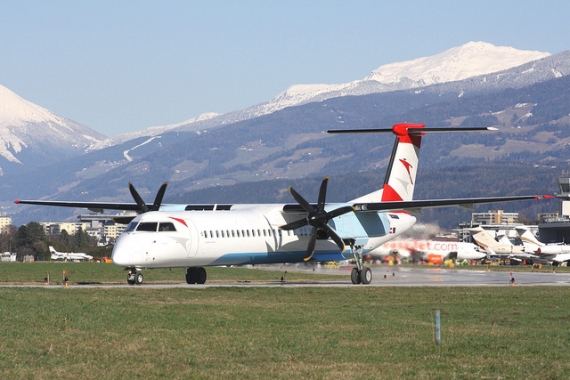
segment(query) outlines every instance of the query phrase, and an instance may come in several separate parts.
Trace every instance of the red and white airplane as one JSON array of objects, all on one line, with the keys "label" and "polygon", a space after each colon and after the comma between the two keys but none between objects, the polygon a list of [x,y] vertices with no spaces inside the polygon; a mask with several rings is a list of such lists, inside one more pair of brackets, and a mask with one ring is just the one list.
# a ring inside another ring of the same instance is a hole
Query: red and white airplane
[{"label": "red and white airplane", "polygon": [[328,133],[369,133],[392,132],[397,136],[383,185],[376,191],[345,203],[326,203],[328,176],[322,182],[316,203],[309,203],[290,186],[289,191],[298,204],[261,204],[161,205],[167,183],[162,185],[152,205],[147,205],[129,182],[129,187],[136,204],[21,200],[14,203],[54,206],[81,207],[102,212],[103,209],[134,210],[141,214],[129,221],[121,220],[130,224],[117,240],[112,253],[113,263],[128,269],[128,284],[143,284],[142,268],[186,268],[186,280],[188,284],[206,283],[206,266],[287,263],[355,259],[356,263],[350,277],[354,284],[369,284],[373,277],[369,267],[363,265],[363,255],[405,232],[417,219],[409,212],[418,212],[425,207],[439,207],[455,205],[469,207],[475,204],[544,198],[549,196],[525,196],[427,200],[412,200],[419,159],[421,140],[425,133],[492,130],[492,128],[425,128],[424,124],[395,124],[391,129],[333,130]]},{"label": "red and white airplane", "polygon": [[418,260],[422,260],[435,265],[441,265],[445,260],[450,259],[459,261],[468,260],[478,260],[483,258],[488,255],[485,251],[481,251],[478,246],[472,243],[453,241],[421,240],[409,239],[403,240],[392,240],[371,251],[369,255],[373,257],[376,255],[381,256],[386,256],[392,254],[396,254],[402,258],[413,258]]}]

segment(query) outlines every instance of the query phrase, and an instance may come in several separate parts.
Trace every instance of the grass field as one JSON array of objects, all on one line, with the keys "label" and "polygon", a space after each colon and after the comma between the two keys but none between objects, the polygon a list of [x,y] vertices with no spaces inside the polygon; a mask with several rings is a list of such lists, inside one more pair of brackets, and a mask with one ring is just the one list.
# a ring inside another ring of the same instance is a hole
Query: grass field
[{"label": "grass field", "polygon": [[[442,379],[570,379],[570,287],[402,288],[356,286],[347,288],[182,288],[158,290],[138,287],[92,290],[60,287],[0,288],[0,373],[3,379],[147,379],[294,378],[329,379],[333,378]],[[237,276],[260,276],[279,277],[281,272],[226,268],[211,268],[221,271],[209,273],[210,277]],[[92,264],[94,276],[78,282],[97,282],[97,272],[115,271],[124,281],[122,269],[109,265]],[[30,270],[35,264],[1,264],[0,273],[6,283],[17,266]],[[441,310],[442,344],[434,343],[434,310]],[[172,280],[180,281],[181,269]],[[164,271],[153,276],[167,276],[170,272]],[[153,271],[147,271],[149,281]]]},{"label": "grass field", "polygon": [[[56,262],[12,263],[0,262],[0,284],[42,284],[49,273],[50,284],[61,284],[63,280],[63,271],[65,271],[70,283],[75,284],[126,284],[127,272],[120,267],[110,264],[87,262]],[[226,281],[279,281],[283,275],[286,280],[302,281],[307,280],[338,280],[343,278],[349,280],[351,272],[347,271],[347,276],[329,275],[306,273],[297,273],[289,270],[285,275],[286,267],[281,271],[270,271],[253,268],[207,267],[208,283]],[[160,282],[168,282],[185,283],[185,272],[183,268],[175,268],[171,269],[143,270],[145,283]]]}]

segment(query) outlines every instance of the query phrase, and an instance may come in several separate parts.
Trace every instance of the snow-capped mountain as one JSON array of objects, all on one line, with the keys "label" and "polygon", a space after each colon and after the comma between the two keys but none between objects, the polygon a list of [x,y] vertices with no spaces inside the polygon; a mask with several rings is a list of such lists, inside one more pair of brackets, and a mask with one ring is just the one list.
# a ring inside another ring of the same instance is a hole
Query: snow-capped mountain
[{"label": "snow-capped mountain", "polygon": [[219,115],[209,113],[207,118],[200,117],[172,126],[149,128],[135,134],[121,135],[107,141],[104,145],[118,141],[123,142],[132,137],[155,136],[158,131],[178,129],[186,131],[194,131],[250,119],[268,114],[289,107],[341,96],[362,95],[423,87],[435,84],[451,82],[502,71],[550,56],[547,52],[517,50],[511,47],[497,46],[483,42],[470,42],[461,46],[450,49],[438,54],[409,61],[387,64],[375,69],[364,79],[342,84],[304,84],[294,85],[267,102],[241,110]]},{"label": "snow-capped mountain", "polygon": [[104,139],[103,135],[87,127],[55,114],[46,109],[27,101],[5,87],[0,86],[0,174],[5,164],[25,164],[34,162],[46,164],[76,154],[82,153],[90,146]]},{"label": "snow-capped mountain", "polygon": [[549,53],[534,51],[524,51],[515,49],[511,47],[498,47],[488,43],[480,42],[470,42],[464,45],[450,49],[438,54],[409,61],[387,64],[373,70],[371,74],[362,80],[357,80],[349,83],[332,85],[294,85],[265,104],[261,106],[272,112],[286,107],[316,101],[320,101],[334,97],[352,95],[361,95],[429,86],[435,84],[462,80],[467,78],[500,71],[514,67],[549,56]]}]

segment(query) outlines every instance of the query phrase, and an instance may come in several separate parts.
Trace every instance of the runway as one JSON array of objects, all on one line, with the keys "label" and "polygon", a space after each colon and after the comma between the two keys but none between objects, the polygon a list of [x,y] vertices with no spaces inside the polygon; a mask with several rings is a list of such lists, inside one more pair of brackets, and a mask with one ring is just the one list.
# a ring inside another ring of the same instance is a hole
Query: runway
[{"label": "runway", "polygon": [[[100,284],[96,283],[84,284],[70,284],[66,288],[77,289],[108,288],[158,289],[179,288],[200,289],[214,287],[287,287],[291,288],[298,287],[407,287],[455,287],[462,286],[477,287],[500,286],[570,286],[570,273],[543,272],[489,271],[483,268],[479,270],[467,269],[430,268],[392,267],[384,266],[372,267],[373,276],[372,283],[368,285],[353,285],[348,277],[352,267],[330,268],[314,268],[303,266],[289,265],[257,266],[255,270],[263,269],[282,272],[284,276],[284,281],[261,281],[251,282],[247,281],[221,282],[210,281],[202,285],[189,285],[183,282],[177,283],[144,283],[140,285],[114,284]],[[303,272],[319,274],[339,275],[339,280],[293,281],[288,281],[286,272]],[[0,285],[0,287],[27,287],[62,288],[62,285],[27,284]]]}]

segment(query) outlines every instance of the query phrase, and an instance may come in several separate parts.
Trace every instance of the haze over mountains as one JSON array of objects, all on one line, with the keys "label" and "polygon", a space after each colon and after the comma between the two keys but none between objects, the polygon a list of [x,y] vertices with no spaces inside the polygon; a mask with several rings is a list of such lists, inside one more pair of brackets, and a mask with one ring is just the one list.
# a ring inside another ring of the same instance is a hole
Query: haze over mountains
[{"label": "haze over mountains", "polygon": [[[482,43],[469,43],[434,56],[382,66],[365,79],[338,85],[296,85],[266,103],[224,115],[208,114],[172,126],[156,127],[110,139],[28,102],[0,86],[0,134],[3,144],[0,156],[2,194],[0,198],[5,211],[14,217],[15,223],[69,217],[74,211],[35,207],[14,207],[11,203],[14,199],[37,198],[79,200],[130,200],[126,184],[131,180],[145,197],[151,199],[162,181],[170,181],[165,203],[171,199],[186,202],[250,202],[291,201],[284,190],[295,181],[327,175],[346,175],[374,170],[377,182],[367,177],[336,190],[331,180],[331,201],[350,199],[376,188],[382,180],[393,140],[388,135],[364,139],[360,136],[332,136],[322,132],[327,129],[342,128],[390,127],[395,122],[425,122],[428,126],[445,125],[492,125],[501,127],[501,133],[439,135],[426,139],[422,149],[420,175],[446,166],[493,160],[525,161],[529,168],[538,165],[551,166],[567,159],[567,147],[570,143],[570,97],[569,93],[570,51],[555,54],[528,52]],[[224,199],[217,198],[230,189],[214,185],[234,185]],[[503,189],[498,195],[510,195],[513,189]],[[452,189],[442,197],[457,196]],[[553,193],[555,184],[546,184]],[[421,185],[417,184],[418,195],[422,194]]]}]

